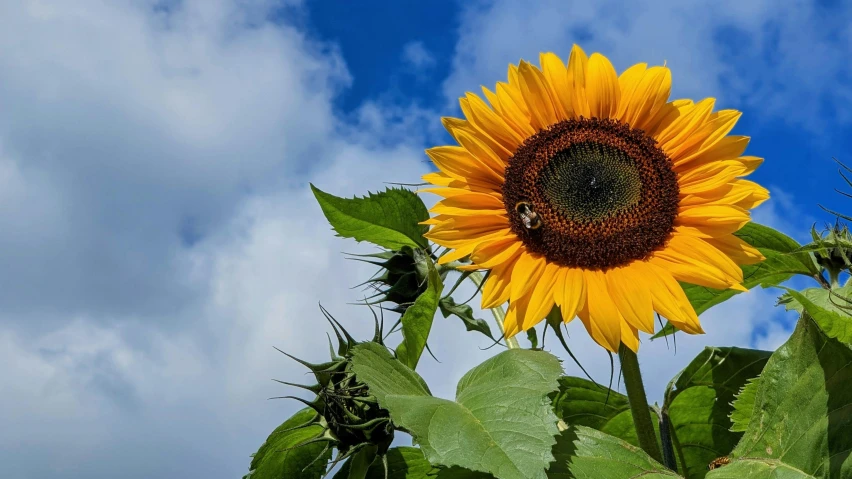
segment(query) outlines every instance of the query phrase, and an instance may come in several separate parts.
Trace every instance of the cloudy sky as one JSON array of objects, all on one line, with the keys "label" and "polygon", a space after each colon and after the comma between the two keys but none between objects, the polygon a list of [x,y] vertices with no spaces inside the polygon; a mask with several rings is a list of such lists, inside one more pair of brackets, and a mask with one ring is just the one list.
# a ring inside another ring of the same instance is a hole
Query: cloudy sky
[{"label": "cloudy sky", "polygon": [[[341,255],[370,249],[333,236],[308,188],[309,182],[341,196],[383,189],[383,182],[414,182],[430,169],[422,149],[447,141],[438,117],[458,114],[456,99],[466,91],[504,79],[507,64],[548,49],[566,57],[573,42],[610,56],[619,71],[635,62],[666,63],[673,71],[675,97],[717,97],[719,108],[739,108],[746,113],[734,132],[754,137],[748,151],[767,160],[753,178],[771,188],[773,199],[757,211],[756,218],[802,240],[813,222],[829,220],[816,203],[849,212],[849,203],[825,189],[842,186],[831,156],[850,161],[852,10],[835,1],[777,3],[769,0],[700,2],[434,2],[219,0],[11,0],[0,2],[0,393],[0,476],[22,478],[235,478],[247,472],[249,458],[270,431],[298,408],[296,403],[265,400],[286,391],[270,379],[301,380],[303,371],[273,349],[273,345],[308,359],[323,359],[326,337],[318,301],[362,337],[373,326],[366,308],[348,305],[364,295],[353,287],[373,271]],[[706,337],[679,337],[677,354],[662,341],[645,342],[640,356],[652,399],[659,399],[663,385],[706,344],[775,348],[790,330],[790,318],[771,309],[777,292],[756,290],[703,315]],[[421,371],[438,395],[450,397],[459,376],[495,351],[482,351],[488,342],[465,332],[457,321],[437,319],[430,346],[441,363],[424,357]],[[571,342],[586,365],[601,382],[609,379],[609,358],[573,324]]]}]

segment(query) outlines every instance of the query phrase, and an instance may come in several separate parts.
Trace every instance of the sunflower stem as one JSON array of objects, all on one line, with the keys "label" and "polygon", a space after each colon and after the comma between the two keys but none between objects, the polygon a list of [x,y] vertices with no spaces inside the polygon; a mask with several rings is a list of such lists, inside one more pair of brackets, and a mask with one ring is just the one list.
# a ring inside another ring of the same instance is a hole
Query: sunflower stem
[{"label": "sunflower stem", "polygon": [[650,410],[641,376],[637,355],[623,344],[619,348],[619,357],[632,415],[640,447],[654,459],[658,462],[663,463],[662,457],[651,418]]},{"label": "sunflower stem", "polygon": [[[498,306],[490,309],[501,335],[505,335],[504,323],[505,317],[505,312],[502,306]],[[482,284],[484,279],[481,273],[477,271],[473,271],[469,277],[474,284],[479,288]],[[509,338],[505,338],[506,345],[508,349],[515,349],[519,348],[519,342],[513,337]]]}]

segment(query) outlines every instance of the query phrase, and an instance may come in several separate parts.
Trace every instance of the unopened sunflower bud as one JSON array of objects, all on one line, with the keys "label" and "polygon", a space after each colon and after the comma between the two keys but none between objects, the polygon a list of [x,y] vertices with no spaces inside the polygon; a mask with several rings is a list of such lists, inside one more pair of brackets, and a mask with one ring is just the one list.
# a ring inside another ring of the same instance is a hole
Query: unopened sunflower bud
[{"label": "unopened sunflower bud", "polygon": [[829,227],[818,233],[815,228],[812,228],[812,234],[814,241],[811,246],[817,263],[828,272],[830,278],[833,284],[841,272],[852,268],[852,235],[849,230],[848,226],[838,221],[833,227]]},{"label": "unopened sunflower bud", "polygon": [[[394,439],[394,429],[387,410],[380,408],[376,399],[370,392],[366,384],[358,380],[353,371],[351,361],[353,347],[359,344],[324,308],[320,308],[331,324],[337,339],[337,347],[331,349],[331,361],[317,364],[306,362],[281,351],[281,352],[307,367],[315,375],[317,385],[300,385],[278,381],[284,384],[315,392],[316,396],[311,402],[297,397],[286,396],[300,401],[317,412],[312,421],[299,427],[322,426],[322,433],[302,444],[325,442],[339,450],[335,463],[344,460],[363,448],[375,446],[378,455],[385,454]],[[377,317],[375,334],[371,341],[382,344],[382,328]]]},{"label": "unopened sunflower bud", "polygon": [[[404,246],[399,250],[367,255],[355,259],[379,266],[381,269],[370,279],[364,283],[376,292],[368,298],[368,304],[391,303],[396,305],[386,309],[401,314],[426,290],[430,259],[428,253],[420,249]],[[360,258],[376,258],[373,260]]]}]

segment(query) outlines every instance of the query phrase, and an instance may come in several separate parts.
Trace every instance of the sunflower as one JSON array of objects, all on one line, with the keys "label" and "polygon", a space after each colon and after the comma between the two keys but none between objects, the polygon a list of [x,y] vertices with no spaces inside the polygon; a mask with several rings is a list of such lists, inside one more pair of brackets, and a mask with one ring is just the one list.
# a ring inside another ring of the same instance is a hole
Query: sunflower
[{"label": "sunflower", "polygon": [[742,113],[734,110],[713,111],[715,99],[670,101],[671,75],[669,68],[638,63],[618,75],[608,59],[597,53],[588,56],[575,44],[567,65],[552,53],[540,54],[541,69],[527,62],[508,66],[508,82],[498,82],[494,91],[483,88],[485,100],[471,92],[459,100],[465,119],[443,118],[443,124],[459,145],[435,147],[425,151],[440,171],[422,177],[434,186],[425,190],[443,197],[432,209],[428,239],[450,250],[438,260],[442,265],[469,256],[472,264],[462,268],[490,271],[482,291],[482,308],[491,308],[509,302],[504,327],[507,338],[534,327],[557,305],[565,323],[579,317],[594,341],[614,352],[622,343],[636,352],[639,344],[638,331],[654,333],[656,311],[686,333],[703,333],[699,320],[678,281],[719,289],[745,290],[740,265],[762,261],[760,252],[733,235],[751,219],[748,211],[769,198],[767,189],[740,177],[750,174],[764,160],[743,154],[750,138],[728,134]]}]

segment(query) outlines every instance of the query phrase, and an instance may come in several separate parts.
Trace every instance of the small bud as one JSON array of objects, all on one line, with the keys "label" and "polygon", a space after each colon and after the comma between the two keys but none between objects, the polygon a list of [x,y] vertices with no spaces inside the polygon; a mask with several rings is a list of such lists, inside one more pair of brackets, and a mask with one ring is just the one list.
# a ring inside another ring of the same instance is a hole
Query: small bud
[{"label": "small bud", "polygon": [[814,242],[810,245],[817,262],[829,275],[833,285],[841,272],[850,270],[852,266],[852,238],[848,226],[838,220],[834,226],[827,227],[819,233],[814,226],[811,232]]},{"label": "small bud", "polygon": [[430,258],[427,252],[420,249],[403,246],[400,250],[384,252],[376,254],[362,256],[361,258],[373,258],[385,260],[379,261],[356,258],[355,259],[379,266],[381,269],[369,280],[362,284],[372,288],[376,293],[368,298],[368,304],[391,303],[396,305],[387,309],[402,315],[426,289]]}]

